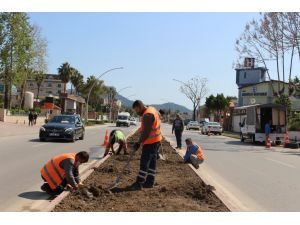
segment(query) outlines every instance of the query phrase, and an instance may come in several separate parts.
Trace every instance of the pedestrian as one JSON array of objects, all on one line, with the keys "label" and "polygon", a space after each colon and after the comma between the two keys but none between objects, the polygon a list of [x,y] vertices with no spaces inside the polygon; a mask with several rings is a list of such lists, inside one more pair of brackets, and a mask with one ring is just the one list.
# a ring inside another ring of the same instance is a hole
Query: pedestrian
[{"label": "pedestrian", "polygon": [[38,116],[37,112],[34,112],[33,117],[34,125],[36,125],[37,118]]},{"label": "pedestrian", "polygon": [[184,156],[184,163],[190,163],[197,169],[198,169],[200,164],[203,163],[204,159],[204,155],[201,148],[196,144],[194,143],[193,142],[191,138],[187,138],[185,141],[187,146],[187,148],[186,152]]},{"label": "pedestrian", "polygon": [[[127,143],[126,138],[124,134],[121,130],[112,130],[109,137],[109,142],[107,146],[106,147],[105,153],[104,154],[104,158],[109,153],[110,148],[113,155],[114,154],[119,155],[122,149],[123,149],[124,153],[124,155],[128,155],[127,148]],[[114,144],[117,143],[119,144],[119,147],[117,151],[115,153],[114,148]]]},{"label": "pedestrian", "polygon": [[158,150],[160,146],[160,142],[162,139],[160,128],[161,122],[158,111],[154,107],[148,106],[146,108],[142,101],[136,100],[133,104],[133,108],[138,115],[142,117],[141,119],[140,136],[138,141],[134,145],[134,150],[137,151],[142,144],[142,152],[140,162],[140,169],[137,178],[136,182],[132,184],[129,188],[129,190],[139,190],[142,188],[153,188],[155,184],[156,164]]},{"label": "pedestrian", "polygon": [[271,120],[265,124],[265,139],[266,137],[265,142],[267,146],[268,139],[270,136],[271,131],[271,127],[272,121]]},{"label": "pedestrian", "polygon": [[78,172],[79,165],[88,162],[89,158],[89,153],[82,151],[78,153],[65,153],[54,157],[46,163],[42,169],[40,170],[42,178],[45,183],[41,187],[41,189],[51,195],[58,195],[63,192],[65,187],[67,186],[70,188],[76,190],[85,186],[80,182],[79,174],[79,170]]},{"label": "pedestrian", "polygon": [[175,133],[177,145],[176,149],[181,149],[182,147],[182,134],[184,129],[184,125],[183,121],[178,113],[176,116],[176,118],[173,123],[172,130],[172,134],[173,134],[175,130]]},{"label": "pedestrian", "polygon": [[28,117],[29,122],[29,126],[33,126],[33,115],[32,111],[30,111]]}]

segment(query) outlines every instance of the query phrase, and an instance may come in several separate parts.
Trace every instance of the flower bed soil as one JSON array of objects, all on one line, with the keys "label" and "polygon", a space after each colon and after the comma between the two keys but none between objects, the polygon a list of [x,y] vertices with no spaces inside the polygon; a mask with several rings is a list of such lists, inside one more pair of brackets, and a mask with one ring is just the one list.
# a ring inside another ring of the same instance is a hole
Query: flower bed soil
[{"label": "flower bed soil", "polygon": [[[166,140],[162,141],[163,152],[166,160],[158,160],[157,165],[157,173],[156,180],[157,184],[154,188],[135,191],[129,191],[128,188],[136,179],[139,168],[140,151],[135,154],[130,163],[130,168],[126,170],[120,185],[111,191],[107,191],[107,187],[114,182],[119,172],[121,171],[129,157],[128,155],[124,155],[112,156],[91,174],[84,183],[88,187],[82,190],[73,192],[54,208],[55,212],[69,211],[110,212],[108,211],[123,212],[133,211],[138,212],[167,211],[190,211],[217,212],[230,211],[213,192],[213,187],[205,184],[187,164],[184,164],[182,158],[177,154]],[[138,138],[137,134],[128,138],[129,146],[131,152],[132,145]]]}]

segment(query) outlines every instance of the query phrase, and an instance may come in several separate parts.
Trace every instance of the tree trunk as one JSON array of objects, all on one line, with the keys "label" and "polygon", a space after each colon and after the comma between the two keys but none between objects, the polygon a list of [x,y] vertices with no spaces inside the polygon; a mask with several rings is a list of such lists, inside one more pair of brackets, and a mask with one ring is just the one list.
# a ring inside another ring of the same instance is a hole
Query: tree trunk
[{"label": "tree trunk", "polygon": [[66,93],[66,87],[67,83],[64,83],[64,93]]},{"label": "tree trunk", "polygon": [[71,96],[73,93],[73,85],[71,83]]},{"label": "tree trunk", "polygon": [[196,105],[197,104],[193,103],[193,121],[196,121]]},{"label": "tree trunk", "polygon": [[37,90],[37,99],[39,99],[40,86],[41,85],[38,85]]}]

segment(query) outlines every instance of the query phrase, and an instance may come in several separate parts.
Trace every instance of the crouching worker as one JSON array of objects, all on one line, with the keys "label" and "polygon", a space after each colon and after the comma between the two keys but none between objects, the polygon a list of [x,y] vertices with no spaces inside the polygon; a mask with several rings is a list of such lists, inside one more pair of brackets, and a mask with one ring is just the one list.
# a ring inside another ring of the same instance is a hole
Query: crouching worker
[{"label": "crouching worker", "polygon": [[79,170],[78,172],[79,165],[88,162],[89,158],[89,153],[82,151],[78,153],[65,153],[54,157],[46,163],[42,169],[40,170],[42,178],[45,182],[41,187],[41,189],[51,195],[58,195],[63,192],[66,186],[70,188],[76,190],[85,186],[80,182],[79,174]]},{"label": "crouching worker", "polygon": [[[122,149],[123,149],[124,153],[124,155],[128,155],[127,148],[127,144],[125,136],[123,132],[119,130],[112,130],[109,137],[109,142],[107,146],[106,147],[105,154],[104,152],[104,157],[108,154],[110,149],[113,154],[119,155]],[[117,151],[115,153],[114,148],[114,144],[117,143],[119,144],[119,147]]]},{"label": "crouching worker", "polygon": [[184,163],[190,163],[197,169],[198,169],[200,164],[204,161],[204,155],[201,148],[198,145],[194,144],[191,138],[187,138],[185,141],[187,146],[186,155],[185,153],[184,159]]}]

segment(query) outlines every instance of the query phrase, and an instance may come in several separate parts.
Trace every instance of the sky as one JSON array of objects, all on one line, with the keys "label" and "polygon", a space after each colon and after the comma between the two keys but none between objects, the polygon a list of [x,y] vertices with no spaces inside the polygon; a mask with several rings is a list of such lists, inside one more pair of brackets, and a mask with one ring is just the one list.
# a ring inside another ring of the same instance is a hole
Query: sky
[{"label": "sky", "polygon": [[[57,69],[63,62],[68,62],[86,77],[93,75],[98,76],[106,70],[116,67],[124,67],[124,69],[112,71],[103,77],[105,84],[114,86],[119,90],[127,86],[133,87],[124,90],[119,93],[125,97],[130,96],[131,100],[139,99],[148,104],[159,104],[167,102],[172,102],[192,108],[192,104],[179,90],[180,84],[172,80],[174,78],[185,82],[195,76],[206,77],[208,81],[209,94],[223,93],[224,95],[237,96],[238,89],[235,83],[235,72],[233,64],[237,57],[234,45],[236,40],[243,31],[247,22],[258,17],[258,13],[29,13],[31,21],[41,27],[43,36],[48,40],[48,73],[57,73]],[[205,99],[202,99],[201,104],[205,104]]]}]

